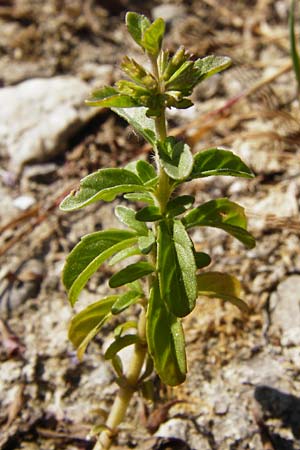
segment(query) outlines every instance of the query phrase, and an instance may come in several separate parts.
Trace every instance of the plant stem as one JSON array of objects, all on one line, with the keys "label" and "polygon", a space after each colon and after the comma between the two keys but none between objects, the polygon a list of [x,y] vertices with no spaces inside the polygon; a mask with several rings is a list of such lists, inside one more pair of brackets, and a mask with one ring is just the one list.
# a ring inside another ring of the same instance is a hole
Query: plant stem
[{"label": "plant stem", "polygon": [[147,352],[147,345],[145,344],[146,336],[146,316],[144,308],[140,315],[138,326],[138,336],[142,339],[140,343],[135,344],[134,351],[126,377],[126,385],[120,389],[116,397],[106,422],[107,429],[102,431],[93,449],[94,450],[105,450],[109,449],[114,435],[118,426],[123,420],[128,406],[137,385]]},{"label": "plant stem", "polygon": [[[171,191],[169,178],[160,163],[159,156],[156,148],[155,151],[155,156],[159,179],[158,184],[157,194],[157,198],[160,208],[161,212],[164,213],[167,202],[169,199]],[[167,136],[167,124],[165,114],[165,108],[163,108],[160,115],[155,118],[155,124],[156,134],[159,141],[164,141]],[[151,62],[154,76],[156,77],[158,84],[160,93],[163,94],[165,90],[164,81],[162,80],[158,65],[158,58],[150,57]]]}]

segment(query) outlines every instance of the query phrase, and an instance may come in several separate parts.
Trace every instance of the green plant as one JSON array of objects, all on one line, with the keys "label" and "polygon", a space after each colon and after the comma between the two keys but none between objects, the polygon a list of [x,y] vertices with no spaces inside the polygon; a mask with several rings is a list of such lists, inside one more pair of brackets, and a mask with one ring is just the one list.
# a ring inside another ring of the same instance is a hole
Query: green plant
[{"label": "green plant", "polygon": [[[105,425],[95,446],[95,450],[109,448],[113,434],[124,417],[129,402],[134,392],[139,391],[146,396],[151,396],[151,375],[155,370],[164,384],[175,386],[185,381],[187,370],[182,318],[193,311],[198,296],[217,297],[234,304],[245,311],[248,307],[240,298],[240,282],[231,275],[217,272],[199,271],[210,264],[211,259],[208,254],[196,251],[188,232],[191,228],[207,226],[219,228],[229,233],[251,249],[255,244],[254,238],[247,231],[247,221],[242,207],[226,198],[215,199],[194,207],[194,197],[190,195],[176,195],[176,189],[184,183],[198,178],[223,175],[251,178],[253,174],[240,158],[228,150],[213,148],[201,151],[193,156],[187,144],[168,135],[165,114],[166,108],[188,108],[192,103],[189,98],[195,86],[206,78],[230,66],[229,58],[210,56],[193,61],[182,47],[172,56],[161,48],[165,29],[164,20],[158,19],[152,23],[144,16],[131,12],[126,15],[127,30],[149,58],[151,70],[146,69],[133,59],[125,57],[121,67],[130,80],[119,80],[114,87],[105,87],[94,92],[87,101],[87,105],[110,108],[129,123],[153,148],[155,167],[143,160],[131,162],[124,168],[109,168],[101,169],[81,180],[79,190],[68,195],[59,206],[65,211],[73,211],[100,200],[108,202],[123,194],[128,201],[137,203],[136,209],[121,205],[115,208],[115,215],[127,229],[113,229],[98,231],[83,237],[67,258],[63,272],[63,282],[68,292],[70,303],[74,304],[90,277],[108,260],[110,267],[133,256],[140,259],[115,272],[108,282],[111,288],[124,286],[125,290],[99,300],[74,316],[69,327],[69,337],[81,358],[90,341],[108,320],[133,305],[138,305],[137,322],[124,322],[115,329],[113,342],[105,352],[105,358],[112,361],[120,388]],[[118,352],[128,345],[135,346],[129,370],[125,373]]]},{"label": "green plant", "polygon": [[291,0],[289,18],[289,26],[290,46],[290,50],[293,66],[294,71],[298,87],[298,94],[300,91],[300,62],[299,53],[297,47],[296,39],[295,24],[295,1]]}]

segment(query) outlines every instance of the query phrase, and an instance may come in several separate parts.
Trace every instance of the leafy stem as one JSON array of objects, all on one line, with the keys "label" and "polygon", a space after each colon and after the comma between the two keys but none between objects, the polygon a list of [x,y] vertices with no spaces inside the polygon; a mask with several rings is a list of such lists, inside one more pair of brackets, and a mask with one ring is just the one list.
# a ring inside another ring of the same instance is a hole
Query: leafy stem
[{"label": "leafy stem", "polygon": [[[175,386],[185,381],[187,369],[184,333],[181,320],[193,311],[198,296],[215,297],[230,302],[245,312],[249,309],[240,296],[241,286],[236,278],[228,274],[203,270],[211,263],[209,254],[197,251],[188,231],[194,227],[213,227],[221,229],[240,241],[249,249],[255,245],[254,237],[247,231],[247,219],[241,206],[225,198],[215,199],[194,207],[195,198],[190,195],[172,196],[175,187],[195,179],[211,176],[253,177],[253,173],[239,157],[230,151],[218,148],[207,149],[193,155],[189,145],[167,134],[166,108],[187,108],[192,105],[190,97],[195,86],[206,78],[227,68],[230,64],[229,58],[210,56],[193,61],[182,47],[172,56],[161,48],[166,25],[162,19],[157,19],[152,23],[143,15],[129,12],[126,16],[127,28],[133,39],[150,58],[152,73],[130,57],[123,58],[122,69],[129,79],[120,80],[113,86],[106,86],[93,92],[87,102],[89,106],[108,107],[128,122],[153,148],[156,167],[144,160],[130,162],[125,168],[103,168],[82,179],[78,190],[69,194],[61,203],[60,208],[65,211],[72,211],[101,200],[109,203],[122,194],[129,202],[137,202],[135,209],[119,204],[115,209],[115,214],[124,228],[96,231],[83,237],[67,257],[62,277],[71,305],[75,304],[88,281],[105,263],[114,266],[125,261],[124,266],[117,267],[109,282],[110,289],[123,286],[124,290],[100,299],[73,316],[69,329],[69,338],[77,350],[78,357],[82,358],[90,342],[100,331],[103,325],[113,317],[138,304],[140,311],[136,321],[124,321],[114,329],[114,338],[104,355],[105,359],[111,360],[119,387],[119,391],[93,450],[105,450],[109,448],[113,438],[125,416],[130,399],[137,390],[148,399],[153,399],[152,377],[155,372],[166,385]],[[133,346],[132,358],[126,371],[118,352],[127,346]],[[132,256],[137,262],[127,263]]]}]

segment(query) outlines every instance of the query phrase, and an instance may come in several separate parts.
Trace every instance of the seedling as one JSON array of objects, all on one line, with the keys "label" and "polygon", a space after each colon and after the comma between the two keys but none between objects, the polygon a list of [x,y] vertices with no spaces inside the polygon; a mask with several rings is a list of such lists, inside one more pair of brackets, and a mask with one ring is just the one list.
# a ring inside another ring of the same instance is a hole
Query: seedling
[{"label": "seedling", "polygon": [[[166,108],[187,108],[192,105],[190,97],[196,85],[208,77],[227,68],[230,64],[229,58],[213,56],[193,60],[182,46],[173,56],[161,48],[166,24],[160,18],[151,23],[145,16],[130,12],[126,16],[126,23],[129,33],[148,58],[151,69],[142,66],[132,58],[124,57],[121,67],[130,80],[120,80],[112,87],[107,86],[93,92],[87,102],[90,106],[110,108],[129,123],[152,147],[155,166],[143,160],[135,161],[122,168],[109,168],[101,169],[81,180],[79,189],[69,194],[59,206],[65,211],[73,211],[98,201],[110,202],[120,195],[137,207],[118,205],[114,212],[124,228],[97,231],[83,237],[67,257],[63,272],[63,282],[67,290],[70,303],[74,305],[91,276],[106,262],[112,267],[134,256],[135,260],[114,273],[108,282],[111,288],[125,287],[123,293],[118,291],[92,304],[74,316],[70,323],[69,337],[81,359],[89,343],[109,320],[134,305],[138,313],[135,322],[125,322],[114,330],[114,340],[103,355],[114,367],[119,390],[106,422],[101,431],[94,450],[108,449],[119,425],[125,416],[127,407],[134,392],[137,391],[150,398],[154,371],[166,385],[175,386],[185,381],[187,369],[182,319],[193,311],[198,296],[216,297],[234,304],[244,311],[249,308],[240,297],[240,282],[229,274],[204,270],[212,261],[208,254],[196,251],[188,231],[196,227],[215,227],[225,231],[239,240],[249,249],[255,245],[254,237],[247,231],[247,222],[243,207],[225,198],[218,198],[194,207],[195,198],[190,195],[176,195],[176,189],[181,185],[199,178],[224,175],[236,177],[253,178],[253,172],[231,151],[218,148],[210,148],[193,155],[187,144],[168,135],[165,114]],[[126,372],[118,352],[126,346],[133,346],[132,360]]]}]

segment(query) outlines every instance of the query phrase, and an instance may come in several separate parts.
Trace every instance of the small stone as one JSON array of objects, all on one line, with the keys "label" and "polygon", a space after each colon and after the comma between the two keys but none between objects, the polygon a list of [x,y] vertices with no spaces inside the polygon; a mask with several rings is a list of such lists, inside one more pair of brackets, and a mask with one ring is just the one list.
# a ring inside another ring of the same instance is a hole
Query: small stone
[{"label": "small stone", "polygon": [[35,204],[36,200],[31,196],[27,195],[23,195],[18,197],[13,200],[13,205],[17,208],[23,211],[27,210],[28,209]]},{"label": "small stone", "polygon": [[0,110],[0,156],[10,156],[11,170],[18,173],[28,161],[43,161],[52,157],[65,149],[70,138],[91,118],[98,112],[95,108],[88,108],[83,104],[91,89],[88,84],[72,76],[60,76],[47,79],[29,79],[15,86],[7,87],[0,89],[0,102],[2,106]]},{"label": "small stone", "polygon": [[278,285],[276,292],[271,295],[270,301],[271,321],[272,325],[280,329],[282,333],[281,338],[281,342],[283,346],[296,345],[300,345],[300,275],[292,275]]}]

